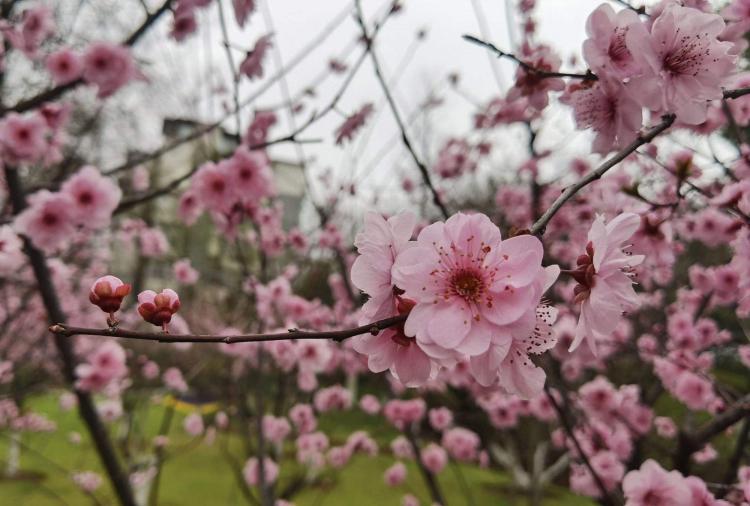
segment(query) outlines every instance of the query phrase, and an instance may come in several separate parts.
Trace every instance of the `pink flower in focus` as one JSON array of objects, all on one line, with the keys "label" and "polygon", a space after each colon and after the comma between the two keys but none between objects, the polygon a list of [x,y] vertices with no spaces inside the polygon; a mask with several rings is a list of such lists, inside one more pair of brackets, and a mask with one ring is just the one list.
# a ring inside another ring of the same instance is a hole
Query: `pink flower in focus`
[{"label": "pink flower in focus", "polygon": [[601,77],[609,77],[622,80],[640,73],[640,66],[628,48],[626,42],[626,35],[632,30],[641,37],[648,37],[648,32],[636,13],[629,9],[623,9],[616,13],[610,5],[602,4],[589,15],[586,25],[586,32],[589,38],[584,41],[582,49],[585,61],[593,71]]},{"label": "pink flower in focus", "polygon": [[396,259],[392,272],[395,284],[404,291],[404,297],[416,302],[404,326],[406,335],[414,335],[420,348],[433,358],[451,363],[465,355],[476,356],[486,353],[491,345],[505,348],[505,353],[497,352],[498,361],[503,359],[515,334],[520,337],[530,334],[535,326],[536,308],[542,294],[544,271],[541,265],[543,253],[541,242],[534,236],[518,236],[502,242],[500,230],[483,214],[468,215],[459,212],[444,222],[438,222],[425,227],[419,234],[416,245],[401,252]]},{"label": "pink flower in focus", "polygon": [[620,83],[603,76],[593,82],[584,82],[571,88],[570,96],[566,101],[572,106],[577,129],[592,129],[596,135],[592,145],[592,152],[603,154],[622,148],[636,138],[642,125],[642,108],[634,98],[630,96],[626,87]]},{"label": "pink flower in focus", "polygon": [[589,232],[586,254],[578,257],[578,270],[573,274],[578,284],[575,290],[575,303],[581,303],[580,315],[574,340],[568,351],[574,351],[585,337],[592,352],[596,354],[596,340],[607,338],[614,330],[621,318],[623,311],[635,309],[639,302],[630,276],[632,267],[639,265],[645,257],[641,255],[629,255],[624,251],[627,247],[626,243],[640,226],[641,220],[639,215],[631,213],[622,213],[606,224],[603,215],[597,216]]},{"label": "pink flower in focus", "polygon": [[249,52],[248,52],[246,57],[240,65],[239,69],[240,73],[251,79],[259,78],[263,77],[263,61],[266,54],[272,46],[270,35],[264,35],[257,40],[253,49]]},{"label": "pink flower in focus", "polygon": [[83,61],[79,55],[72,50],[67,48],[62,48],[50,54],[45,61],[45,66],[50,73],[55,84],[62,85],[72,82],[80,78],[83,72]]},{"label": "pink flower in focus", "polygon": [[341,145],[345,141],[351,140],[359,129],[363,127],[367,119],[372,113],[374,109],[372,103],[366,103],[360,110],[345,119],[344,123],[336,130],[335,136],[337,145]]},{"label": "pink flower in focus", "polygon": [[[417,218],[411,213],[403,212],[386,220],[377,213],[371,212],[366,215],[364,229],[354,240],[360,254],[352,266],[351,275],[352,283],[370,297],[363,307],[360,320],[362,324],[403,313],[411,309],[411,302],[400,297],[391,276],[391,271],[396,257],[408,247]],[[423,384],[430,376],[433,371],[433,366],[430,360],[415,342],[404,334],[402,325],[382,330],[376,335],[366,334],[353,338],[353,347],[357,351],[368,356],[368,366],[372,372],[380,372],[390,369],[393,375],[407,386],[417,386]]]},{"label": "pink flower in focus", "polygon": [[137,71],[128,47],[105,42],[97,42],[90,45],[85,52],[83,57],[84,63],[83,77],[85,81],[98,87],[98,98],[105,98],[115,93],[118,89],[137,76]]},{"label": "pink flower in focus", "polygon": [[99,229],[107,226],[110,222],[112,214],[119,203],[123,192],[114,181],[101,175],[95,167],[85,166],[70,178],[62,185],[61,193],[68,196],[71,203],[71,215],[76,223],[90,229]]},{"label": "pink flower in focus", "polygon": [[75,226],[71,215],[72,203],[66,195],[41,190],[29,197],[29,207],[16,217],[14,223],[14,229],[19,233],[27,236],[36,247],[47,252],[53,251],[61,246],[64,242],[72,237],[75,231]]},{"label": "pink flower in focus", "polygon": [[704,13],[694,9],[670,3],[653,22],[649,38],[632,29],[626,36],[627,47],[645,72],[643,76],[633,79],[631,83],[633,96],[638,97],[646,106],[655,111],[675,113],[680,121],[689,124],[699,124],[706,120],[708,101],[722,98],[722,87],[735,66],[736,57],[730,54],[732,46],[731,42],[720,42],[717,37],[726,28],[723,19],[718,15]]},{"label": "pink flower in focus", "polygon": [[138,296],[138,312],[144,320],[154,325],[163,327],[164,332],[167,332],[167,326],[171,320],[173,314],[179,310],[180,306],[180,302],[177,293],[172,290],[167,288],[158,294],[151,290],[142,291]]},{"label": "pink flower in focus", "polygon": [[89,293],[89,299],[92,304],[96,305],[105,312],[112,314],[120,309],[122,301],[131,291],[131,285],[123,283],[118,277],[107,275],[97,279],[93,284]]}]

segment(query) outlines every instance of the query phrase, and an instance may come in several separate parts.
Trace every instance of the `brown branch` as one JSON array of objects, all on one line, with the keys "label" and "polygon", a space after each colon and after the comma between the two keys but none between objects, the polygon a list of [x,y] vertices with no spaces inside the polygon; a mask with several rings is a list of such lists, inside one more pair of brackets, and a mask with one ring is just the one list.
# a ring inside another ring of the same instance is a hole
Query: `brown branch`
[{"label": "brown branch", "polygon": [[[55,335],[55,345],[62,361],[62,368],[65,379],[76,395],[78,403],[78,411],[88,430],[100,459],[110,480],[119,501],[124,506],[136,506],[127,476],[121,466],[107,432],[96,410],[92,398],[88,393],[75,388],[76,377],[75,373],[76,361],[71,340],[66,339],[62,336]],[[30,262],[35,279],[38,285],[39,293],[50,321],[65,322],[65,317],[44,254],[34,246],[28,238],[22,236],[25,252]],[[25,194],[18,172],[7,165],[3,168],[14,215],[20,213],[27,205]]]},{"label": "brown branch", "polygon": [[395,120],[401,133],[401,140],[417,166],[421,174],[424,183],[430,191],[434,203],[438,208],[446,220],[450,215],[431,180],[431,178],[427,168],[417,155],[412,144],[407,132],[405,124],[398,110],[398,108],[383,75],[381,67],[373,46],[373,41],[368,32],[363,16],[361,6],[359,0],[355,0],[357,20],[363,34],[366,47],[366,51],[370,56],[377,80],[380,84],[392,112]]},{"label": "brown branch", "polygon": [[[47,89],[34,96],[19,102],[7,109],[1,111],[0,116],[8,112],[16,112],[21,113],[33,109],[58,98],[69,91],[84,83],[84,79],[78,79],[72,82]],[[165,0],[165,2],[155,11],[146,17],[142,24],[125,39],[122,44],[128,46],[133,46],[171,6],[172,0]]]},{"label": "brown branch", "polygon": [[49,327],[49,331],[58,336],[67,337],[74,335],[81,335],[111,337],[167,343],[185,342],[200,343],[222,343],[259,342],[300,339],[331,340],[339,342],[355,336],[370,333],[375,335],[382,330],[403,323],[408,315],[399,315],[349,329],[325,331],[306,331],[295,329],[290,329],[286,332],[250,334],[222,335],[206,334],[172,334],[157,332],[146,332],[127,330],[116,327],[101,329],[70,326],[60,322]]},{"label": "brown branch", "polygon": [[740,89],[723,90],[723,99],[735,99],[750,94],[750,88],[738,88]]},{"label": "brown branch", "polygon": [[566,188],[563,192],[531,228],[530,233],[536,235],[542,235],[544,232],[548,223],[565,203],[583,188],[594,181],[599,179],[609,170],[625,159],[639,147],[650,142],[661,133],[668,129],[675,121],[675,114],[668,114],[663,117],[661,123],[652,128],[645,133],[641,135],[634,141],[594,170],[590,172],[576,183]]},{"label": "brown branch", "polygon": [[598,80],[597,76],[589,70],[583,74],[575,73],[553,72],[537,68],[524,61],[515,55],[504,51],[498,48],[493,44],[471,35],[466,34],[461,37],[467,41],[479,45],[488,49],[496,54],[498,58],[508,58],[516,63],[527,72],[541,78],[565,78],[580,79],[586,81],[591,81]]},{"label": "brown branch", "polygon": [[741,398],[735,403],[710,421],[705,424],[700,428],[693,432],[687,432],[681,431],[678,437],[678,445],[673,458],[674,468],[685,474],[689,474],[690,466],[690,459],[693,453],[699,450],[713,438],[744,418],[750,415],[750,393]]},{"label": "brown branch", "polygon": [[428,489],[431,498],[434,504],[438,504],[443,506],[447,506],[439,486],[436,475],[429,470],[423,462],[419,446],[415,435],[411,427],[406,427],[403,431],[411,447],[414,454],[414,458],[418,468]]}]

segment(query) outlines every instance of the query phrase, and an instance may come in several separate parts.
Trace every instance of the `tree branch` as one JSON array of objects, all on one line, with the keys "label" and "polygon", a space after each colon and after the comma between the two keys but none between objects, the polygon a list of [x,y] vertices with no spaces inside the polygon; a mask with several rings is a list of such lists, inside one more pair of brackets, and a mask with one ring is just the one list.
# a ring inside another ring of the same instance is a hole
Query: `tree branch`
[{"label": "tree branch", "polygon": [[81,335],[111,337],[167,343],[187,342],[200,343],[221,343],[262,342],[299,339],[331,340],[340,342],[352,337],[368,333],[375,335],[384,329],[404,323],[408,315],[404,314],[380,320],[354,328],[340,330],[320,331],[307,331],[295,329],[290,329],[286,332],[250,334],[224,335],[204,334],[172,334],[157,332],[145,332],[122,329],[115,327],[102,329],[77,327],[60,323],[50,326],[49,331],[58,336],[67,337],[74,335]]},{"label": "tree branch", "polygon": [[[21,113],[35,108],[58,98],[69,91],[84,83],[84,79],[78,79],[69,83],[52,87],[28,99],[22,100],[9,108],[0,111],[0,117],[8,112],[16,112]],[[169,10],[172,0],[165,0],[165,2],[155,11],[146,17],[142,24],[121,43],[127,46],[133,46],[163,14]]]},{"label": "tree branch", "polygon": [[450,215],[431,180],[428,170],[424,163],[420,160],[415,151],[407,132],[405,124],[398,110],[397,106],[383,75],[379,61],[372,45],[372,40],[368,32],[363,16],[361,6],[359,0],[355,0],[356,10],[356,16],[364,37],[364,42],[366,45],[366,51],[370,56],[378,82],[379,82],[401,133],[401,138],[404,145],[420,171],[424,183],[428,188],[432,196],[434,204],[438,207],[444,219],[448,219]]},{"label": "tree branch", "polygon": [[530,229],[530,233],[536,235],[542,235],[544,232],[548,223],[565,203],[575,195],[580,190],[592,182],[599,179],[609,170],[622,161],[639,147],[652,141],[653,139],[666,130],[674,123],[676,117],[672,114],[668,114],[663,117],[661,123],[652,128],[644,134],[640,136],[623,149],[594,170],[590,172],[576,183],[566,188],[560,196],[555,201],[534,224]]}]

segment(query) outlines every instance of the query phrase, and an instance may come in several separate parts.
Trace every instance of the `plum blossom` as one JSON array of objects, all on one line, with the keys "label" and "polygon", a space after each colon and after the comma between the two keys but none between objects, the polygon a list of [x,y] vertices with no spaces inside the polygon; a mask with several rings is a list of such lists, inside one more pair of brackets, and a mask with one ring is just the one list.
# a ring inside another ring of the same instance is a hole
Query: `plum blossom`
[{"label": "plum blossom", "polygon": [[407,474],[407,470],[405,465],[401,462],[397,462],[387,469],[384,473],[384,480],[387,485],[391,487],[394,487],[399,485],[405,481]]},{"label": "plum blossom", "polygon": [[430,443],[422,449],[420,453],[421,459],[424,465],[431,473],[436,474],[440,473],[445,467],[448,461],[448,455],[444,448],[434,443]]},{"label": "plum blossom", "polygon": [[641,255],[630,255],[625,252],[626,243],[641,225],[641,217],[632,213],[622,213],[605,225],[604,216],[600,215],[595,219],[589,232],[586,254],[579,256],[577,262],[578,268],[573,275],[578,283],[575,290],[575,303],[581,303],[580,315],[575,336],[569,350],[574,351],[585,338],[592,352],[596,353],[596,341],[605,338],[614,331],[624,311],[635,309],[639,305],[631,277],[632,268],[640,264],[645,257]]},{"label": "plum blossom", "polygon": [[655,460],[648,459],[639,470],[629,471],[623,481],[623,490],[626,500],[626,506],[649,506],[653,505],[666,506],[682,506],[692,503],[691,490],[685,485],[683,476],[677,471],[666,472]]},{"label": "plum blossom", "polygon": [[26,10],[22,14],[21,19],[17,26],[10,30],[6,31],[5,35],[12,46],[21,51],[29,58],[33,59],[37,57],[37,53],[40,46],[55,30],[55,24],[52,10],[46,6],[39,5]]},{"label": "plum blossom", "polygon": [[61,193],[68,196],[69,200],[72,204],[70,210],[71,216],[76,223],[89,229],[99,229],[105,227],[110,223],[111,215],[121,200],[122,192],[118,185],[109,178],[102,176],[94,166],[85,166],[70,178],[62,185]]},{"label": "plum blossom", "polygon": [[255,11],[257,7],[256,0],[232,0],[232,4],[235,16],[237,23],[240,27],[243,27],[251,14]]},{"label": "plum blossom", "polygon": [[543,253],[541,242],[534,236],[519,236],[503,241],[499,230],[484,214],[469,215],[458,213],[447,220],[427,226],[420,233],[415,244],[398,255],[392,271],[395,284],[406,293],[402,296],[416,302],[405,323],[405,335],[414,335],[420,348],[432,358],[448,365],[467,355],[472,357],[472,372],[486,378],[495,373],[508,352],[514,338],[521,339],[531,334],[536,324],[536,309],[542,294],[547,274],[541,265]]},{"label": "plum blossom", "polygon": [[337,129],[335,134],[336,140],[336,144],[340,145],[352,139],[358,130],[362,128],[374,109],[372,103],[367,103],[358,110],[357,112],[346,118],[343,124]]},{"label": "plum blossom", "polygon": [[516,73],[514,86],[508,91],[507,100],[514,101],[524,97],[528,102],[529,106],[541,111],[549,104],[549,91],[562,91],[565,86],[564,81],[559,78],[550,78],[540,75],[537,71],[551,72],[559,70],[561,62],[559,57],[553,53],[550,47],[543,45],[534,48],[524,46],[521,58],[533,71],[524,66],[519,66]]},{"label": "plum blossom", "polygon": [[586,32],[589,38],[584,41],[582,48],[585,61],[595,73],[602,74],[621,80],[639,74],[641,70],[640,66],[626,44],[626,36],[631,30],[641,37],[648,37],[647,31],[636,13],[629,9],[623,9],[616,13],[609,4],[602,4],[589,15],[586,25]]},{"label": "plum blossom", "polygon": [[97,306],[105,312],[110,314],[110,320],[114,321],[113,313],[119,310],[124,297],[130,293],[131,289],[131,285],[123,283],[119,278],[111,275],[106,275],[95,280],[89,292],[89,299],[91,303]]},{"label": "plum blossom", "polygon": [[10,113],[0,121],[0,154],[3,160],[10,164],[38,162],[44,155],[48,145],[47,140],[49,132],[48,127],[41,115],[36,113],[24,115],[16,113]]},{"label": "plum blossom", "polygon": [[72,203],[67,195],[42,190],[29,197],[29,207],[16,217],[14,223],[14,229],[19,233],[27,236],[36,247],[48,252],[58,249],[65,241],[70,239],[75,232],[75,225],[72,214]]},{"label": "plum blossom", "polygon": [[725,23],[721,16],[706,13],[670,2],[653,22],[649,36],[645,38],[640,31],[629,30],[625,36],[628,49],[643,70],[643,75],[632,79],[630,85],[634,96],[638,96],[647,107],[654,111],[675,113],[679,121],[689,124],[701,124],[706,118],[708,101],[722,98],[722,87],[735,67],[736,56],[731,54],[732,43],[719,41],[718,37],[725,28]]},{"label": "plum blossom", "polygon": [[263,61],[265,56],[272,46],[271,35],[268,34],[261,37],[257,40],[253,49],[247,53],[247,55],[240,65],[239,69],[240,73],[251,79],[260,78],[264,76]]},{"label": "plum blossom", "polygon": [[83,56],[84,65],[83,78],[87,83],[94,84],[98,87],[98,98],[105,98],[111,95],[128,82],[137,76],[137,71],[131,54],[127,47],[106,42],[97,42],[90,45],[86,50]]},{"label": "plum blossom", "polygon": [[177,293],[168,288],[163,290],[158,294],[151,290],[142,291],[138,296],[138,311],[144,320],[154,325],[163,327],[164,332],[167,332],[167,327],[172,317],[180,308],[180,301]]},{"label": "plum blossom", "polygon": [[55,84],[62,85],[72,82],[80,78],[83,72],[83,61],[77,53],[68,48],[62,48],[50,54],[45,61],[46,68],[50,73]]},{"label": "plum blossom", "polygon": [[[400,295],[390,274],[395,260],[400,253],[407,249],[416,223],[416,216],[405,211],[386,220],[376,212],[366,214],[364,230],[354,240],[360,254],[352,265],[351,278],[354,285],[369,295],[369,299],[362,308],[361,324],[408,312],[413,303]],[[368,366],[372,372],[380,372],[390,369],[392,374],[407,386],[416,386],[424,383],[434,371],[432,362],[412,338],[406,336],[402,325],[382,330],[377,335],[367,334],[353,338],[353,347],[357,351],[368,356]]]},{"label": "plum blossom", "polygon": [[186,285],[191,285],[196,283],[199,277],[199,272],[193,268],[189,259],[185,258],[177,261],[173,266],[174,278],[180,283]]}]

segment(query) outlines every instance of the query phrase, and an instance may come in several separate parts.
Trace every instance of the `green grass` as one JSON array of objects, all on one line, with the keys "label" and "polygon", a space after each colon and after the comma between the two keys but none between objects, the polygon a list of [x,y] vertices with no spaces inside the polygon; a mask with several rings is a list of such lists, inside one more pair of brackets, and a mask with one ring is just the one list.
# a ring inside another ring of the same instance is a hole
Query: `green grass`
[{"label": "green grass", "polygon": [[[21,470],[26,479],[0,480],[0,504],[19,506],[96,505],[94,500],[83,493],[70,480],[69,471],[92,470],[100,472],[98,460],[75,412],[63,412],[58,408],[55,394],[34,398],[28,406],[56,421],[59,431],[47,434],[23,434],[21,458]],[[380,418],[368,416],[358,411],[329,414],[321,418],[320,427],[330,436],[332,445],[341,444],[353,430],[366,429],[379,443],[382,453],[374,458],[357,454],[343,470],[327,470],[313,487],[307,487],[292,499],[297,506],[398,505],[406,492],[415,495],[425,504],[429,504],[427,492],[413,463],[407,462],[408,475],[406,483],[396,488],[387,487],[383,481],[383,472],[395,461],[388,453],[388,443],[397,433]],[[192,440],[181,428],[183,414],[177,414],[172,422],[170,434],[170,457],[163,466],[159,498],[160,506],[247,505],[236,483],[236,478],[221,448],[226,448],[242,463],[242,442],[237,435],[221,436],[211,445]],[[507,475],[497,471],[462,465],[459,470],[468,485],[463,487],[456,469],[449,465],[439,476],[439,483],[449,505],[471,504],[466,498],[468,488],[475,505],[527,505],[526,498],[515,491]],[[137,408],[137,418],[142,424],[136,432],[143,434],[141,462],[148,456],[148,441],[157,434],[164,412],[163,406],[154,404]],[[547,506],[571,506],[591,503],[558,487],[550,487],[543,504]],[[285,450],[289,455],[283,460],[279,487],[283,488],[304,471],[294,463],[293,448],[289,445]],[[106,481],[96,492],[96,500],[103,505],[116,504],[109,485]],[[0,462],[6,458],[8,444],[7,434],[0,433]],[[74,431],[82,435],[82,442],[77,445],[68,441],[68,434]],[[113,440],[118,441],[118,430],[112,429]],[[138,463],[139,455],[132,455],[130,460]]]}]

